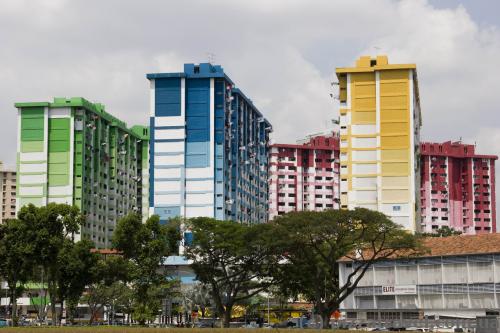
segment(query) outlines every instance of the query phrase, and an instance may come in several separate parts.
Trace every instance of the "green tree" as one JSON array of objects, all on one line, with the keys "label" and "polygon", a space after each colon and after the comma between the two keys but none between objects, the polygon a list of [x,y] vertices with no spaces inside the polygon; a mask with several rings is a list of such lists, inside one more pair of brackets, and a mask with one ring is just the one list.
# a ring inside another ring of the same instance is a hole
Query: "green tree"
[{"label": "green tree", "polygon": [[0,226],[0,275],[6,281],[8,285],[10,302],[12,307],[11,314],[12,321],[14,326],[18,326],[17,303],[17,298],[21,296],[24,290],[24,284],[30,279],[33,268],[33,262],[34,250],[32,242],[33,232],[32,221],[23,221],[19,219],[10,219]]},{"label": "green tree", "polygon": [[[17,310],[16,299],[21,295],[24,285],[28,279],[35,280],[39,274],[47,276],[53,317],[53,324],[57,322],[56,318],[55,307],[58,298],[65,299],[72,296],[75,289],[76,281],[75,271],[67,271],[74,268],[77,263],[71,255],[76,254],[82,255],[81,249],[88,254],[92,244],[83,242],[79,245],[73,245],[74,238],[84,220],[77,207],[61,204],[52,203],[46,206],[38,208],[31,204],[21,208],[18,214],[18,218],[2,226],[0,246],[0,252],[4,257],[0,264],[0,269],[4,277],[8,281],[13,305],[13,322],[17,324]],[[76,252],[69,251],[70,248],[75,250]]]},{"label": "green tree", "polygon": [[148,322],[152,322],[157,317],[160,312],[162,300],[166,298],[170,292],[172,288],[172,284],[166,281],[164,282],[151,285],[147,289],[147,295],[135,295],[135,303],[133,307],[133,318],[137,321],[142,325]]},{"label": "green tree", "polygon": [[58,269],[55,276],[57,287],[56,291],[57,299],[60,304],[60,313],[59,318],[61,318],[63,306],[65,301],[74,307],[68,307],[67,311],[69,320],[73,323],[74,317],[74,311],[82,294],[86,286],[92,282],[93,277],[90,271],[97,264],[98,260],[97,254],[90,252],[95,245],[90,241],[85,239],[75,243],[71,240],[65,239],[57,258],[57,265]]},{"label": "green tree", "polygon": [[101,257],[90,272],[92,278],[92,282],[88,284],[87,289],[81,299],[82,302],[88,304],[90,312],[89,325],[92,325],[96,319],[98,313],[102,311],[105,306],[113,305],[114,300],[119,306],[119,301],[128,290],[127,282],[129,281],[132,268],[130,262],[120,255],[115,256]]},{"label": "green tree", "polygon": [[[301,296],[313,303],[316,310],[321,316],[324,329],[329,326],[329,319],[333,311],[337,310],[344,299],[352,293],[367,270],[374,262],[398,255],[407,255],[419,250],[419,239],[390,220],[384,214],[366,209],[359,208],[352,211],[344,210],[330,210],[322,212],[300,212],[290,213],[276,218],[272,224],[275,229],[274,233],[276,242],[280,244],[283,260],[278,269],[275,277],[283,294],[294,297]],[[341,278],[339,270],[339,260],[347,260],[352,262],[352,270],[348,272]]]},{"label": "green tree", "polygon": [[[132,269],[130,279],[134,288],[137,311],[135,311],[135,317],[141,325],[144,325],[151,315],[158,312],[161,304],[151,297],[160,297],[161,293],[157,293],[157,288],[165,285],[165,274],[161,270],[161,264],[163,259],[172,253],[172,249],[176,247],[180,239],[178,230],[179,226],[175,223],[170,223],[166,225],[161,224],[158,216],[154,215],[142,223],[140,214],[132,213],[126,216],[119,221],[113,237],[113,247],[120,250],[124,258],[130,261]],[[153,308],[158,305],[156,309]]]},{"label": "green tree", "polygon": [[446,237],[460,235],[462,234],[462,232],[454,229],[447,226],[443,226],[431,233],[422,233],[423,238],[424,237]]},{"label": "green tree", "polygon": [[190,308],[194,309],[198,308],[201,312],[202,319],[204,318],[206,313],[207,308],[211,307],[211,299],[209,286],[199,282],[181,287],[181,295],[183,302]]},{"label": "green tree", "polygon": [[33,221],[35,232],[33,237],[34,255],[33,259],[40,267],[47,279],[48,288],[52,318],[52,322],[54,325],[58,323],[58,315],[56,311],[56,304],[60,303],[59,296],[62,294],[58,291],[60,279],[61,267],[60,255],[63,248],[68,249],[69,247],[68,242],[74,240],[75,234],[79,232],[81,226],[85,220],[84,216],[80,214],[78,207],[65,204],[50,203],[46,206],[38,208],[31,204],[22,208],[18,214],[18,218],[23,221]]},{"label": "green tree", "polygon": [[270,270],[275,269],[278,257],[274,248],[273,236],[269,225],[265,224],[247,225],[226,221],[218,221],[211,218],[200,217],[191,219],[189,225],[193,233],[193,243],[187,247],[186,257],[193,261],[192,267],[198,280],[209,287],[216,308],[223,320],[223,327],[229,327],[233,306],[244,301],[265,290],[271,285],[270,274]]},{"label": "green tree", "polygon": [[88,304],[90,312],[89,325],[92,325],[95,321],[99,312],[103,311],[104,307],[111,308],[111,311],[117,312],[118,308],[125,310],[129,302],[129,291],[130,289],[127,284],[121,281],[116,281],[108,285],[101,282],[92,284],[88,286],[87,290],[84,294],[81,299],[82,302]]},{"label": "green tree", "polygon": [[135,294],[133,289],[127,284],[123,284],[124,288],[123,287],[121,291],[117,300],[115,304],[115,312],[121,312],[127,315],[127,324],[130,324],[131,317],[134,310]]}]

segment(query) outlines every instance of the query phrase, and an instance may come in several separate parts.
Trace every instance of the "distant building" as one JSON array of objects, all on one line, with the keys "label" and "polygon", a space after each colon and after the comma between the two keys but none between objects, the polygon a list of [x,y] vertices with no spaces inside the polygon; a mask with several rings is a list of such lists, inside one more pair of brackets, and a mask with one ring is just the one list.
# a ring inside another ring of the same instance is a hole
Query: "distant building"
[{"label": "distant building", "polygon": [[[431,252],[420,257],[398,259],[379,261],[369,268],[354,291],[341,305],[341,310],[345,311],[347,319],[358,319],[389,320],[429,318],[472,318],[494,312],[500,313],[500,234],[483,234],[481,235],[464,235],[440,238],[438,237],[425,239],[424,244]],[[347,275],[353,270],[353,263],[347,260],[340,262],[340,284],[343,285]]]},{"label": "distant building", "polygon": [[496,232],[495,162],[498,157],[493,155],[480,155],[475,153],[475,146],[471,145],[448,141],[443,143],[421,143],[421,150],[421,223],[422,231],[427,232],[435,231],[443,226],[447,226],[467,234]]},{"label": "distant building", "polygon": [[11,170],[4,170],[2,162],[0,162],[0,182],[2,189],[0,195],[1,208],[0,215],[0,224],[11,218],[15,218],[16,214],[16,172]]},{"label": "distant building", "polygon": [[420,226],[419,174],[418,163],[419,137],[421,122],[418,82],[415,64],[389,64],[386,56],[378,56],[374,59],[364,55],[358,59],[354,67],[336,69],[340,90],[340,200],[342,208],[350,209],[362,207],[382,212],[409,231],[417,232]]},{"label": "distant building", "polygon": [[42,206],[51,202],[77,205],[86,217],[86,221],[81,230],[81,236],[92,240],[98,248],[111,247],[111,238],[118,219],[133,211],[140,213],[146,218],[148,211],[148,149],[149,135],[147,127],[139,126],[128,128],[125,123],[106,112],[102,104],[92,103],[82,98],[78,97],[69,99],[56,97],[53,102],[32,102],[15,104],[18,110],[18,145],[17,186],[18,194],[16,210],[27,204]]},{"label": "distant building", "polygon": [[151,135],[150,146],[151,157],[150,164],[150,213],[159,215],[162,223],[175,216],[186,217],[206,216],[222,220],[232,220],[244,223],[266,222],[268,218],[268,140],[272,127],[248,97],[243,94],[226,74],[221,66],[207,63],[197,64],[185,64],[183,73],[156,73],[146,75],[150,82],[150,99],[151,103],[150,120]]},{"label": "distant building", "polygon": [[269,211],[269,220],[291,211],[321,211],[325,209],[336,209],[340,208],[339,199],[339,138],[335,133],[331,132],[323,135],[310,136],[300,144],[285,144],[277,143],[270,146]]}]

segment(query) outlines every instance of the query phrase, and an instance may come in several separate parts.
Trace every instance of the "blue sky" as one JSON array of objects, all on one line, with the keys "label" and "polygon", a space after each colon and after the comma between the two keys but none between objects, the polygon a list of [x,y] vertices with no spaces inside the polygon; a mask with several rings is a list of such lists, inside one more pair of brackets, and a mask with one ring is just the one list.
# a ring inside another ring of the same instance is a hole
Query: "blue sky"
[{"label": "blue sky", "polygon": [[423,115],[422,140],[462,140],[472,143],[476,142],[481,153],[500,154],[500,65],[500,35],[498,17],[500,1],[406,0],[264,0],[242,1],[220,0],[192,0],[178,1],[156,0],[129,1],[119,0],[1,0],[0,19],[0,107],[3,112],[0,127],[0,160],[11,166],[15,164],[16,114],[13,102],[50,100],[54,96],[79,96],[106,104],[108,111],[131,124],[147,124],[149,106],[147,72],[180,71],[184,62],[206,62],[208,52],[215,53],[215,60],[274,124],[274,140],[293,142],[305,135],[324,129],[329,120],[338,116],[338,106],[329,96],[335,67],[351,66],[359,55],[383,53],[388,55],[390,62],[417,63]]}]

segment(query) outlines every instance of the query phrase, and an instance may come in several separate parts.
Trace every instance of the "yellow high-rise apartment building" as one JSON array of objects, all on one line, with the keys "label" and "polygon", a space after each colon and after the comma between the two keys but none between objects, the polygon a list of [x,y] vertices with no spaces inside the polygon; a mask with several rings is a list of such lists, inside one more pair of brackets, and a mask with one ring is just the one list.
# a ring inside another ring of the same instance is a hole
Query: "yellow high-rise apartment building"
[{"label": "yellow high-rise apartment building", "polygon": [[336,69],[340,90],[340,176],[341,208],[353,210],[356,206],[381,211],[409,231],[415,232],[419,225],[419,158],[419,135],[421,123],[418,84],[415,64],[389,64],[386,56],[378,56],[374,58],[363,56],[356,61],[356,67]]}]

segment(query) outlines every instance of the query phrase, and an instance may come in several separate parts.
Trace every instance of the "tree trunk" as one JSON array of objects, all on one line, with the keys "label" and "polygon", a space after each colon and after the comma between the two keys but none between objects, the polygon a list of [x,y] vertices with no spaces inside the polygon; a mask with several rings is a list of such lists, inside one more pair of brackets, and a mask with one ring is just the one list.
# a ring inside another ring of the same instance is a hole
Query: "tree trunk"
[{"label": "tree trunk", "polygon": [[229,328],[230,326],[231,317],[232,311],[232,306],[226,306],[224,310],[223,316],[223,320],[222,324],[223,328]]},{"label": "tree trunk", "polygon": [[53,285],[53,283],[49,282],[49,291],[51,306],[51,310],[52,326],[58,325],[57,324],[57,319],[56,302],[57,304],[55,289]]},{"label": "tree trunk", "polygon": [[[14,282],[14,288],[10,288],[10,300],[12,307],[12,311],[11,315],[12,323],[13,326],[18,326],[17,306],[17,300],[16,285]],[[8,285],[11,286],[11,284]]]},{"label": "tree trunk", "polygon": [[62,322],[64,307],[64,300],[62,299],[60,300],[60,304],[59,315],[57,317],[59,318],[58,325],[59,326],[63,325],[62,324]]},{"label": "tree trunk", "polygon": [[96,311],[95,310],[91,308],[91,310],[90,317],[88,323],[90,327],[93,324],[96,313]]},{"label": "tree trunk", "polygon": [[323,329],[327,329],[330,328],[330,321],[331,311],[328,309],[321,312],[322,326]]}]

